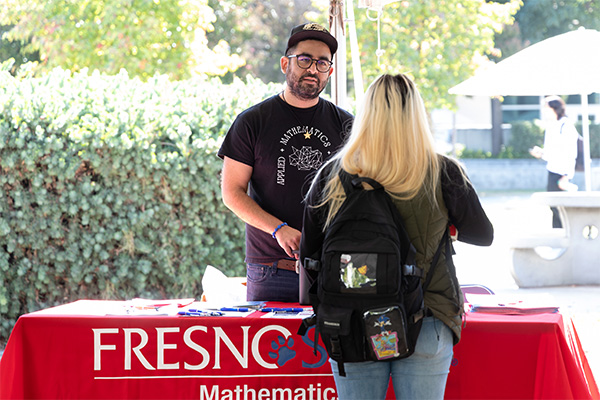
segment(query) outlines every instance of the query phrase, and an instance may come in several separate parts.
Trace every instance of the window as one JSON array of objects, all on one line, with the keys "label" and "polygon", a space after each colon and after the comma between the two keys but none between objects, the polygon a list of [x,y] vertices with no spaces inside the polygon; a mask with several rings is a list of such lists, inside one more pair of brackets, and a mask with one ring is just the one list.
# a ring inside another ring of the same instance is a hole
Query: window
[{"label": "window", "polygon": [[539,106],[537,110],[503,110],[502,115],[503,123],[511,123],[517,121],[531,121],[535,119],[539,119],[540,117]]}]

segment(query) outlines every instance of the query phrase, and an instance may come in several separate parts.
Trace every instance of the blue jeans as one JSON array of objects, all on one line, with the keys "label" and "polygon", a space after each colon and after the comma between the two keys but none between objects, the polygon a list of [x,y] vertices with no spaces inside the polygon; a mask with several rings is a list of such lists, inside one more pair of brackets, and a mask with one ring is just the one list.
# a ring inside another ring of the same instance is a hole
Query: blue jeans
[{"label": "blue jeans", "polygon": [[251,263],[247,264],[247,301],[271,301],[290,302],[297,303],[299,300],[299,278],[296,272],[277,268],[273,266]]},{"label": "blue jeans", "polygon": [[409,399],[443,399],[449,369],[453,355],[453,335],[451,330],[439,320],[433,317],[426,317],[423,323],[414,354],[407,358],[398,360],[370,362],[344,363],[346,377],[339,376],[337,361],[330,360],[336,384],[339,400],[347,400],[354,399],[359,400],[384,399],[388,388],[389,381],[391,376],[396,398],[404,400]]}]

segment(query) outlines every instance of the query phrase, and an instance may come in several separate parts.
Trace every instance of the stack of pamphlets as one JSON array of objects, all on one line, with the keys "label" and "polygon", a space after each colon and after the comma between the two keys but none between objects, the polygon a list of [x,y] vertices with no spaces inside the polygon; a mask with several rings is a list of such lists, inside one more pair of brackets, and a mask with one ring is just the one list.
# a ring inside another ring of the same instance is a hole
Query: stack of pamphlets
[{"label": "stack of pamphlets", "polygon": [[559,307],[555,305],[554,300],[550,297],[543,295],[518,296],[475,294],[466,293],[467,305],[467,310],[473,312],[494,313],[499,314],[522,315],[544,313],[554,313],[558,311]]}]

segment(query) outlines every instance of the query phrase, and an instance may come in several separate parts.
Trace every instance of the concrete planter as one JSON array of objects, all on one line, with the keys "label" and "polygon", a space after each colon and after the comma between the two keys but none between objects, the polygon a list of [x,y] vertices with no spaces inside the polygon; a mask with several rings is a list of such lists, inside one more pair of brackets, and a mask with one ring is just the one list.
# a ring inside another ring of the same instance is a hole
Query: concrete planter
[{"label": "concrete planter", "polygon": [[[523,190],[546,191],[547,177],[546,164],[544,161],[535,159],[461,159],[460,162],[465,166],[467,173],[477,191],[490,191],[495,190],[502,191]],[[600,159],[594,159],[592,162],[592,190],[600,190]],[[573,182],[579,186],[579,190],[585,190],[585,181],[583,172],[576,172]]]}]

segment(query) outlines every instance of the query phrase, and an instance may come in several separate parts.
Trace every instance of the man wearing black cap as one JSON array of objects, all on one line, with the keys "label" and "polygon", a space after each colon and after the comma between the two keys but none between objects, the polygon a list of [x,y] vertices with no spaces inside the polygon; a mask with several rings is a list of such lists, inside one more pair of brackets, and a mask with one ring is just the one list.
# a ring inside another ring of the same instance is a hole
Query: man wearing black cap
[{"label": "man wearing black cap", "polygon": [[295,267],[302,227],[303,203],[307,180],[340,146],[350,128],[352,115],[319,96],[324,89],[333,71],[331,60],[338,47],[336,39],[323,27],[314,23],[307,23],[292,28],[285,54],[280,60],[281,70],[286,76],[286,85],[283,91],[244,111],[237,117],[226,136],[218,154],[224,161],[222,176],[222,193],[224,204],[246,223],[247,300],[259,300],[297,302],[299,293],[298,276]]}]

